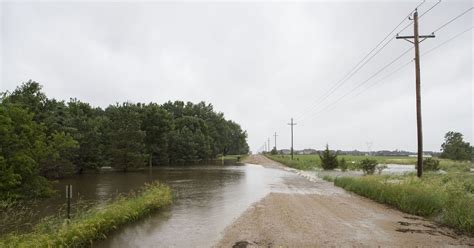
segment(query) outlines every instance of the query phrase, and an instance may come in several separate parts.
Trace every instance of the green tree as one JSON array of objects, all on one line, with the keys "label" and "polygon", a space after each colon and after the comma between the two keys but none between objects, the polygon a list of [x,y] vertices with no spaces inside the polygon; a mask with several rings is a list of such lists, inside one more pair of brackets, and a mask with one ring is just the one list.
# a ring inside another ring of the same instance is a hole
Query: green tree
[{"label": "green tree", "polygon": [[77,151],[77,155],[74,159],[74,163],[76,167],[75,172],[82,173],[84,169],[98,170],[104,163],[103,145],[104,141],[104,127],[107,122],[107,118],[104,114],[103,110],[99,108],[93,108],[87,103],[82,102],[76,99],[72,99],[67,103],[69,116],[67,123],[69,127],[69,131],[73,137],[78,142],[79,146]]},{"label": "green tree", "polygon": [[378,163],[377,160],[367,158],[360,161],[359,166],[366,175],[370,175],[374,174],[375,171]]},{"label": "green tree", "polygon": [[145,136],[144,140],[147,152],[151,163],[166,164],[169,162],[169,156],[168,152],[169,144],[170,133],[173,128],[173,123],[170,114],[165,110],[157,104],[152,103],[144,106],[143,110],[141,128],[145,132]]},{"label": "green tree", "polygon": [[48,178],[59,178],[64,176],[73,174],[75,171],[75,166],[73,162],[75,157],[76,157],[79,146],[78,142],[74,140],[72,136],[63,132],[55,132],[47,139],[47,145],[43,151],[43,157],[39,160],[40,168],[40,174]]},{"label": "green tree", "polygon": [[124,103],[121,105],[110,106],[106,109],[106,113],[109,119],[108,123],[106,148],[110,166],[125,172],[133,168],[137,168],[145,166],[146,162],[146,157],[144,141],[145,134],[140,127],[140,116],[137,107],[130,103]]},{"label": "green tree", "polygon": [[319,156],[321,161],[321,165],[324,170],[331,170],[335,169],[338,165],[337,154],[337,152],[331,152],[329,149],[328,145],[326,145],[326,149],[322,152],[319,153]]},{"label": "green tree", "polygon": [[441,146],[441,150],[442,152],[440,157],[455,160],[472,160],[472,153],[473,149],[468,142],[464,142],[462,133],[451,131],[446,133],[444,142]]},{"label": "green tree", "polygon": [[28,196],[34,197],[48,195],[51,191],[50,186],[46,179],[39,174],[39,165],[37,162],[43,155],[42,151],[46,144],[46,140],[44,132],[44,127],[38,124],[33,121],[33,114],[31,114],[25,109],[17,105],[11,104],[5,99],[3,99],[0,108],[0,199],[21,198]]}]

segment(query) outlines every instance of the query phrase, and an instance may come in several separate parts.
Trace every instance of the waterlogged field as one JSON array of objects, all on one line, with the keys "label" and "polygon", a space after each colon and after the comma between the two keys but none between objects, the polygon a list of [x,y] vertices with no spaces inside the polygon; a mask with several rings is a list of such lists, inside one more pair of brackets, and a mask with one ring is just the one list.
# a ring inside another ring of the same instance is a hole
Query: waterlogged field
[{"label": "waterlogged field", "polygon": [[[321,161],[318,155],[294,155],[294,159],[292,160],[290,155],[265,155],[273,160],[277,161],[290,167],[303,170],[309,170],[321,167]],[[357,164],[362,160],[367,158],[374,159],[380,164],[416,165],[416,158],[405,156],[359,156],[343,155],[339,155],[338,159],[344,158],[348,164],[349,169],[356,169]],[[465,162],[455,161],[447,159],[443,159],[435,158],[440,161],[440,168],[445,171],[449,171],[468,172],[470,168],[474,168],[474,164],[471,162]]]},{"label": "waterlogged field", "polygon": [[107,238],[107,234],[125,224],[135,221],[140,218],[149,214],[155,210],[167,205],[171,203],[171,192],[168,187],[158,183],[145,185],[139,192],[120,197],[99,208],[93,208],[77,214],[69,221],[62,218],[53,217],[45,219],[35,226],[32,232],[24,234],[19,234],[13,233],[6,235],[0,239],[0,247],[81,247],[90,245],[95,240]]}]

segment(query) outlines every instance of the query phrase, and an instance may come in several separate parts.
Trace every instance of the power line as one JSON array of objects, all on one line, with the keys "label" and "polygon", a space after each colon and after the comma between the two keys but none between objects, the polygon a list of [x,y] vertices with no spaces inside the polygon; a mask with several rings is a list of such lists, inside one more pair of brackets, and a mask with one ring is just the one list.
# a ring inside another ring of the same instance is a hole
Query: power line
[{"label": "power line", "polygon": [[[386,43],[373,54],[372,53],[395,32],[397,28],[401,26],[406,20],[404,16],[402,21],[390,32],[386,36],[368,53],[343,77],[332,87],[323,95],[323,97],[316,101],[311,107],[304,111],[294,119],[299,119],[303,120],[305,115],[312,110],[316,109],[338,89],[343,85],[354,75],[361,69],[369,62],[389,44],[394,39],[389,39]],[[417,5],[415,9],[410,12],[407,16],[409,16],[419,7],[425,3],[425,0],[423,0]],[[439,2],[423,13],[423,15],[427,13],[442,1]]]},{"label": "power line", "polygon": [[422,56],[423,56],[430,53],[435,50],[449,42],[457,38],[463,34],[473,29],[474,27],[474,26],[471,26],[471,27],[457,34],[445,41],[440,44],[439,45],[432,48],[422,54]]},{"label": "power line", "polygon": [[354,88],[336,100],[335,102],[331,103],[324,108],[317,112],[313,115],[312,114],[311,119],[316,117],[332,106],[336,104],[342,100],[344,98],[365,84],[383,71],[401,58],[406,54],[414,48],[410,46],[410,48],[406,50],[396,58],[389,63],[380,69],[375,73],[365,80],[360,83]]},{"label": "power line", "polygon": [[472,7],[468,9],[457,16],[441,26],[433,31],[433,33],[438,31],[442,29],[446,26],[453,22],[467,13],[473,9],[473,7]]},{"label": "power line", "polygon": [[[424,15],[428,13],[439,4],[441,3],[441,0],[440,0],[432,6],[427,10],[419,16],[419,19],[421,19]],[[413,21],[411,21],[411,22],[398,32],[399,33],[403,32],[405,30],[413,24]],[[411,15],[413,12],[410,13],[410,14]]]},{"label": "power line", "polygon": [[[363,90],[358,93],[351,98],[352,99],[362,94],[374,86],[398,72],[405,68],[406,67],[413,62],[413,59],[402,65],[390,73],[381,78],[377,81],[374,82],[376,83],[371,84]],[[429,54],[457,38],[473,29],[474,29],[474,26],[472,26],[455,35],[447,40],[432,48],[422,54],[421,53],[421,57],[425,56]],[[324,110],[328,110],[331,108],[328,108]],[[322,114],[323,111],[318,112]],[[318,116],[313,116],[316,117]]]}]

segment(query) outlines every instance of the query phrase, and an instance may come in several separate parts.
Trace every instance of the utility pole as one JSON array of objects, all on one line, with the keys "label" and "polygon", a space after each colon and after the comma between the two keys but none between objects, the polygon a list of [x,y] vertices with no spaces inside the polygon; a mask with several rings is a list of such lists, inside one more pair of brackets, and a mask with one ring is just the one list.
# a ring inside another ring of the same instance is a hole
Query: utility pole
[{"label": "utility pole", "polygon": [[[398,36],[398,33],[396,39],[404,39],[414,44],[415,50],[415,60],[416,82],[416,103],[417,125],[417,141],[418,145],[417,160],[417,176],[421,177],[423,173],[423,144],[422,127],[421,104],[421,92],[420,65],[419,44],[423,41],[428,38],[435,38],[435,34],[427,35],[419,35],[418,24],[418,12],[416,8],[413,15],[414,31],[414,36]],[[413,41],[409,40],[413,38]],[[418,39],[422,38],[421,41]]]},{"label": "utility pole", "polygon": [[276,131],[273,136],[274,136],[275,141],[274,145],[275,143],[274,149],[275,147],[275,151],[277,151],[277,144],[276,140],[277,142],[277,138],[278,134],[277,136]]},{"label": "utility pole", "polygon": [[267,147],[269,152],[270,150],[270,138],[268,138],[268,146]]},{"label": "utility pole", "polygon": [[287,124],[291,126],[291,158],[293,161],[293,155],[294,151],[293,146],[293,126],[297,124],[298,123],[293,123],[293,118],[291,118],[291,123],[289,123]]}]

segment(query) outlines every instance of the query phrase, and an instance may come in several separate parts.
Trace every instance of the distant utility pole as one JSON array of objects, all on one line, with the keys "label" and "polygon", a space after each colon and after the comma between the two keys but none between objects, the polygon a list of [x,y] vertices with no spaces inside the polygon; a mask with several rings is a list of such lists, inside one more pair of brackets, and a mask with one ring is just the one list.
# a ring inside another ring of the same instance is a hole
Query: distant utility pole
[{"label": "distant utility pole", "polygon": [[270,150],[270,138],[268,138],[268,146],[267,147],[269,152]]},{"label": "distant utility pole", "polygon": [[274,145],[275,143],[274,149],[275,147],[275,151],[277,151],[277,144],[276,140],[277,142],[277,138],[278,134],[277,136],[276,131],[273,136],[274,136],[275,141]]},{"label": "distant utility pole", "polygon": [[293,123],[293,118],[291,118],[291,123],[289,123],[287,124],[291,126],[291,158],[293,161],[293,155],[294,151],[293,146],[293,126],[297,124],[298,123]]},{"label": "distant utility pole", "polygon": [[[429,38],[435,38],[435,34],[427,35],[419,35],[418,24],[418,12],[416,8],[413,15],[414,25],[414,36],[398,36],[398,33],[396,39],[404,39],[414,44],[415,50],[415,60],[416,82],[416,103],[417,125],[417,140],[418,144],[417,161],[417,176],[421,177],[423,173],[423,144],[422,127],[421,104],[421,91],[420,86],[421,82],[420,75],[420,62],[419,47],[419,43]],[[409,40],[413,38],[413,41]],[[422,40],[420,41],[420,37]]]},{"label": "distant utility pole", "polygon": [[267,150],[267,142],[265,142],[264,145],[264,152],[268,151]]}]

